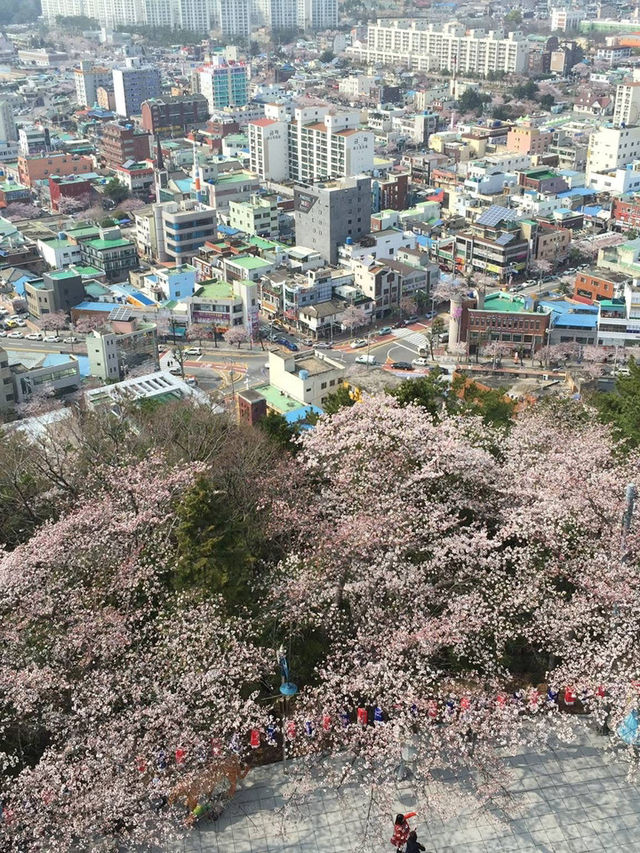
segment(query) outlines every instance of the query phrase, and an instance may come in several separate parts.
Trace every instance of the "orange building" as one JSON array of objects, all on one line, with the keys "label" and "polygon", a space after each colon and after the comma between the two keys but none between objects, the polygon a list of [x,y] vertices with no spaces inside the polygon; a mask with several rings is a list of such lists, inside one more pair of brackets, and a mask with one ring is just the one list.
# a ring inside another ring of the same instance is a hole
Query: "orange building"
[{"label": "orange building", "polygon": [[22,155],[18,156],[18,174],[20,183],[31,188],[38,181],[47,180],[52,176],[66,176],[92,173],[94,169],[92,158],[82,155],[75,155],[58,152],[53,152],[44,156]]},{"label": "orange building", "polygon": [[596,301],[613,299],[626,283],[633,281],[630,277],[620,273],[606,269],[595,269],[581,271],[576,274],[573,297],[577,301],[588,304],[592,304]]},{"label": "orange building", "polygon": [[531,155],[539,155],[544,153],[550,145],[552,140],[552,133],[548,131],[541,131],[540,129],[529,124],[512,127],[507,134],[506,147],[508,151]]}]

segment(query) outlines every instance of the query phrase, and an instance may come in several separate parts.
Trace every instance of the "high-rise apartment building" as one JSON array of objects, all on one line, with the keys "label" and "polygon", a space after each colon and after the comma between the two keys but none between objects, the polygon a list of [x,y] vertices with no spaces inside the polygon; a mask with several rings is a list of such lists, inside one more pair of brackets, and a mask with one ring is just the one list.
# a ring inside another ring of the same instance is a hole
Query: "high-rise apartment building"
[{"label": "high-rise apartment building", "polygon": [[226,107],[242,106],[248,103],[248,78],[246,64],[238,62],[227,62],[221,58],[215,56],[214,61],[199,68],[194,76],[198,91],[207,99],[210,112],[213,113]]},{"label": "high-rise apartment building", "polygon": [[221,32],[224,37],[249,37],[251,30],[251,4],[250,0],[217,0],[217,23]]},{"label": "high-rise apartment building", "polygon": [[131,64],[126,67],[113,70],[113,81],[116,111],[119,115],[130,116],[139,114],[143,102],[152,98],[160,97],[161,91],[161,80],[159,68],[151,66],[135,66]]},{"label": "high-rise apartment building", "polygon": [[369,232],[371,212],[371,178],[364,176],[356,176],[310,186],[296,187],[294,197],[295,234],[297,244],[319,252],[328,263],[336,265],[338,257],[338,246],[350,238],[355,242]]},{"label": "high-rise apartment building", "polygon": [[322,30],[335,28],[338,24],[338,4],[337,0],[297,0],[298,10],[298,26],[304,30]]},{"label": "high-rise apartment building", "polygon": [[295,30],[298,26],[298,0],[257,0],[257,4],[260,18],[269,29],[285,31],[288,30]]},{"label": "high-rise apartment building", "polygon": [[559,31],[566,32],[578,29],[580,22],[585,15],[584,10],[563,8],[551,8],[551,31],[561,30]]},{"label": "high-rise apartment building", "polygon": [[[335,177],[352,176],[373,169],[374,143],[374,133],[359,127],[360,113],[356,111],[331,112],[328,106],[296,108],[290,121],[281,110],[274,106],[273,119],[266,118],[249,123],[250,160],[252,169],[264,179],[281,180],[287,178],[298,181],[309,182]],[[286,135],[286,148],[281,144]]]},{"label": "high-rise apartment building", "polygon": [[9,102],[4,100],[0,102],[0,142],[18,141],[18,132],[15,121],[13,110]]},{"label": "high-rise apartment building", "polygon": [[462,73],[472,72],[486,75],[490,72],[522,73],[525,69],[529,47],[521,33],[515,32],[506,33],[501,30],[467,29],[457,21],[443,24],[430,24],[424,20],[380,19],[368,27],[366,47],[353,46],[346,51],[353,57],[378,66],[383,65],[404,66],[416,71],[431,71],[445,69]]},{"label": "high-rise apartment building", "polygon": [[634,126],[640,124],[640,82],[635,81],[627,84],[620,84],[617,86],[613,119],[613,123],[618,126]]},{"label": "high-rise apartment building", "polygon": [[106,87],[110,88],[112,85],[112,73],[111,69],[99,66],[94,66],[92,62],[84,59],[80,64],[79,68],[74,69],[74,77],[76,92],[76,97],[79,105],[91,107],[97,102],[97,90],[101,87]]},{"label": "high-rise apartment building", "polygon": [[164,138],[183,135],[192,128],[203,125],[209,117],[209,108],[207,100],[201,93],[173,96],[164,96],[146,101],[141,105],[142,128],[153,135]]}]

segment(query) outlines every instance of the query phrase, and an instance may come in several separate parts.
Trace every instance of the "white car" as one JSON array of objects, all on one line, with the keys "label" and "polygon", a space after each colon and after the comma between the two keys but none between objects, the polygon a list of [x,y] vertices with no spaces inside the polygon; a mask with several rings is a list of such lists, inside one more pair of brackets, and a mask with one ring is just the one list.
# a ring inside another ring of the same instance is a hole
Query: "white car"
[{"label": "white car", "polygon": [[7,337],[7,332],[3,330],[0,330],[0,337]]},{"label": "white car", "polygon": [[330,349],[332,348],[332,344],[328,342],[320,341],[315,344],[315,348],[318,349]]},{"label": "white car", "polygon": [[192,355],[199,356],[203,353],[200,347],[191,347],[193,348],[186,349],[185,352],[186,355]]},{"label": "white car", "polygon": [[72,337],[65,338],[63,341],[65,343],[70,344],[78,342],[77,338],[72,336]]},{"label": "white car", "polygon": [[361,355],[356,357],[355,363],[360,364],[365,364],[371,366],[376,366],[378,363],[376,358],[372,355]]},{"label": "white car", "polygon": [[353,341],[352,341],[350,345],[353,349],[361,348],[367,346],[367,340],[365,339],[357,339]]},{"label": "white car", "polygon": [[18,338],[22,339],[24,337],[22,332],[16,331],[12,331],[8,333],[7,337],[12,338]]},{"label": "white car", "polygon": [[26,339],[31,340],[38,341],[42,341],[43,337],[41,333],[31,333],[26,335]]},{"label": "white car", "polygon": [[412,365],[415,367],[426,367],[430,365],[428,358],[420,357],[412,360]]},{"label": "white car", "polygon": [[49,335],[44,338],[44,342],[55,343],[60,342],[61,338],[59,336],[55,335]]},{"label": "white car", "polygon": [[17,319],[16,322],[18,326],[23,327],[27,325],[27,324],[26,320],[22,319]]}]

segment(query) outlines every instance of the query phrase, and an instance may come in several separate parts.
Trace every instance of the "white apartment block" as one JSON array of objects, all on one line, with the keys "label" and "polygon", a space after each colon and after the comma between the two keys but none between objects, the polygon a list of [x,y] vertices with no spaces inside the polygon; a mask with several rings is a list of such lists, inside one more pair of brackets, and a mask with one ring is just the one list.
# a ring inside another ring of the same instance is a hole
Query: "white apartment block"
[{"label": "white apartment block", "polygon": [[257,0],[258,14],[259,19],[263,21],[266,26],[272,30],[290,30],[298,28],[298,0]]},{"label": "white apartment block", "polygon": [[552,32],[558,30],[565,32],[577,30],[581,21],[585,15],[583,10],[563,8],[552,8],[550,17],[551,19],[550,24]]},{"label": "white apartment block", "polygon": [[143,24],[180,28],[206,33],[210,30],[215,10],[215,0],[42,0],[42,15],[47,22],[54,22],[57,16],[75,16],[84,15],[96,19],[103,27],[114,28],[120,25]]},{"label": "white apartment block", "polygon": [[74,77],[77,101],[79,105],[91,107],[96,103],[97,97],[97,89],[101,87],[112,87],[112,72],[109,68],[98,66],[94,66],[92,62],[84,59],[80,64],[79,68],[74,69]]},{"label": "white apartment block", "polygon": [[5,142],[16,142],[18,139],[18,130],[16,124],[12,107],[8,101],[4,100],[0,102],[0,141]]},{"label": "white apartment block", "polygon": [[467,29],[457,22],[449,22],[442,25],[430,24],[423,20],[379,19],[377,24],[368,26],[367,47],[351,47],[346,51],[353,57],[377,66],[384,65],[405,66],[415,71],[456,70],[462,74],[469,72],[487,74],[492,71],[501,71],[509,73],[524,73],[529,48],[522,34],[518,32],[505,33],[501,30]]},{"label": "white apartment block", "polygon": [[613,119],[613,123],[618,126],[632,126],[640,124],[640,82],[633,82],[628,84],[620,84],[617,86]]},{"label": "white apartment block", "polygon": [[344,111],[332,114],[327,106],[296,108],[293,116],[288,122],[284,110],[280,109],[275,112],[280,118],[266,118],[249,123],[250,168],[264,179],[277,180],[291,179],[303,183],[310,183],[322,179],[352,176],[373,170],[374,144],[373,131],[360,129],[360,111]]},{"label": "white apartment block", "polygon": [[335,28],[338,24],[338,0],[297,0],[297,4],[298,26],[305,31],[312,30],[322,30]]},{"label": "white apartment block", "polygon": [[619,127],[607,126],[599,129],[591,134],[587,154],[586,168],[587,182],[592,174],[606,172],[622,168],[640,158],[640,126],[632,127]]},{"label": "white apartment block", "polygon": [[241,37],[249,37],[251,30],[251,5],[250,0],[217,0],[217,24],[223,36],[228,37],[240,36]]}]

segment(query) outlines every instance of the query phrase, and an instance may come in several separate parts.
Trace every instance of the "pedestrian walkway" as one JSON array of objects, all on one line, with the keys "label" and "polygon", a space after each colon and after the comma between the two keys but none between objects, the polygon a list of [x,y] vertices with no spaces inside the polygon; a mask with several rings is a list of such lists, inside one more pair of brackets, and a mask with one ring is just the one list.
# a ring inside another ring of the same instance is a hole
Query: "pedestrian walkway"
[{"label": "pedestrian walkway", "polygon": [[427,348],[427,343],[425,335],[409,327],[393,329],[392,333],[395,337],[400,339],[404,343],[409,343],[419,350]]},{"label": "pedestrian walkway", "polygon": [[[238,793],[218,822],[205,824],[180,844],[165,848],[172,853],[180,849],[184,853],[338,853],[393,853],[389,841],[394,813],[415,811],[419,814],[409,822],[418,829],[419,838],[430,853],[487,853],[497,851],[537,851],[541,853],[586,853],[590,851],[633,853],[640,851],[640,789],[627,779],[628,765],[607,751],[607,740],[594,734],[583,734],[578,743],[542,753],[524,751],[506,759],[508,771],[503,794],[483,808],[467,786],[442,772],[433,784],[433,800],[421,809],[408,782],[397,784],[396,802],[378,802],[369,789],[350,787],[341,791],[316,789],[304,805],[290,806],[296,796],[295,761],[288,764],[288,774],[284,773],[281,764],[253,769],[241,785]],[[436,803],[448,812],[437,814]]]}]

